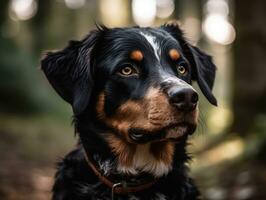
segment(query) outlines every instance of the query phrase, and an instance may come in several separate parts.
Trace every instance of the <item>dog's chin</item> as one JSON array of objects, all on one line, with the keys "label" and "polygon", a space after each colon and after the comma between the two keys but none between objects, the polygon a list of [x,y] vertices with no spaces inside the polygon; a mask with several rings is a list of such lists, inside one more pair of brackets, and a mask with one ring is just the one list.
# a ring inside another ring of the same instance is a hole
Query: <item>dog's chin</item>
[{"label": "dog's chin", "polygon": [[173,124],[162,128],[158,130],[154,131],[150,131],[142,129],[135,129],[133,128],[129,130],[129,137],[130,141],[128,142],[140,144],[152,142],[165,141],[169,141],[176,142],[180,141],[185,138],[189,135],[191,135],[195,132],[196,128],[197,125],[193,123],[183,122],[181,123]]}]

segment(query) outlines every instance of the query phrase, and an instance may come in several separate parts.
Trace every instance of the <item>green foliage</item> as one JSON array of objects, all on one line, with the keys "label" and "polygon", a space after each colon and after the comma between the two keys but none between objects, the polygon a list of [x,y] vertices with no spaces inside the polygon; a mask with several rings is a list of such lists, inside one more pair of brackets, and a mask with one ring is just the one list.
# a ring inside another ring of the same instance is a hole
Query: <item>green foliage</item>
[{"label": "green foliage", "polygon": [[17,48],[13,41],[8,40],[0,37],[0,97],[0,112],[22,114],[30,114],[46,112],[50,112],[63,115],[68,111],[66,108],[66,104],[58,98],[50,87],[47,87],[48,84],[39,68],[39,63],[30,55]]},{"label": "green foliage", "polygon": [[0,51],[0,92],[1,96],[0,103],[2,112],[12,112],[27,113],[32,112],[37,110],[36,103],[31,90],[32,85],[34,85],[32,72],[31,74],[30,69],[33,65],[32,60],[26,55],[18,50],[12,41],[0,38],[0,44],[1,42]]}]

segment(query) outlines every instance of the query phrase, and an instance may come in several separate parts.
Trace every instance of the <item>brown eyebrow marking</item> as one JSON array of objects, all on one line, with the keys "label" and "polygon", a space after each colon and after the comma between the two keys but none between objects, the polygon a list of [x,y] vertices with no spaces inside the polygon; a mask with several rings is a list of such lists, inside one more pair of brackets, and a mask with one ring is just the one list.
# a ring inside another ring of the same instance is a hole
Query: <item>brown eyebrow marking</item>
[{"label": "brown eyebrow marking", "polygon": [[135,50],[130,53],[130,57],[131,59],[139,62],[142,61],[143,57],[143,53],[139,50]]},{"label": "brown eyebrow marking", "polygon": [[176,49],[172,49],[169,51],[169,55],[172,60],[178,60],[180,58],[180,54]]}]

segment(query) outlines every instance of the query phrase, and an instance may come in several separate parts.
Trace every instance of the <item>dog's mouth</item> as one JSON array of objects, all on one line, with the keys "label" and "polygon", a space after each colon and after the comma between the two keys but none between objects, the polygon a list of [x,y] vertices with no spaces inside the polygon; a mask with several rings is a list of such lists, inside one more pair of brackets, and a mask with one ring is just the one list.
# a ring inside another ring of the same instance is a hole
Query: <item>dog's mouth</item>
[{"label": "dog's mouth", "polygon": [[159,141],[170,141],[177,142],[181,140],[189,135],[193,134],[196,128],[196,124],[194,124],[186,122],[182,122],[182,123],[173,124],[169,125],[168,126],[156,131],[149,131],[141,129],[133,129],[133,128],[129,130],[129,138],[135,143],[145,143]]}]

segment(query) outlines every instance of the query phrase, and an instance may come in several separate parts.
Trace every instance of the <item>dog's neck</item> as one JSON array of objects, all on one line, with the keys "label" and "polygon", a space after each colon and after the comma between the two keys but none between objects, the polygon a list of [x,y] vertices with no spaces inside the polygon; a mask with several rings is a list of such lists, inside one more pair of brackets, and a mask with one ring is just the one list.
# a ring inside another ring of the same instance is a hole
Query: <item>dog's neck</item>
[{"label": "dog's neck", "polygon": [[185,150],[186,141],[183,141],[183,144],[176,144],[172,142],[158,142],[143,144],[133,144],[127,142],[110,131],[95,124],[90,123],[90,129],[86,125],[86,130],[82,129],[82,126],[78,126],[78,131],[82,139],[82,143],[86,151],[90,154],[92,158],[97,164],[103,175],[119,174],[122,176],[138,177],[142,174],[148,174],[156,178],[158,178],[167,175],[175,166],[184,164],[188,158],[186,155]]},{"label": "dog's neck", "polygon": [[168,142],[161,142],[141,144],[133,144],[129,143],[113,134],[109,134],[106,138],[108,145],[116,156],[117,164],[117,171],[122,174],[137,175],[143,172],[148,173],[156,177],[160,177],[167,174],[172,168],[173,157],[174,153],[175,147],[174,143]]}]

